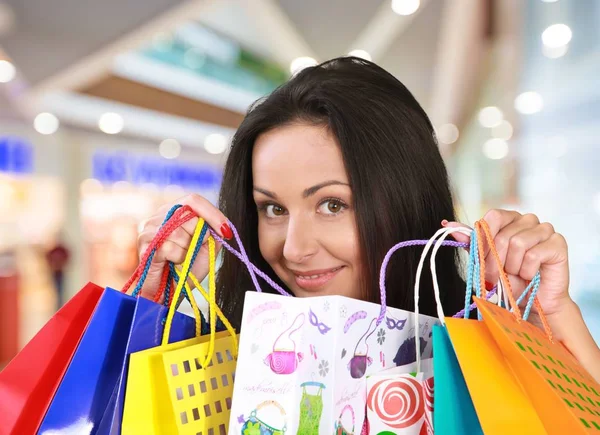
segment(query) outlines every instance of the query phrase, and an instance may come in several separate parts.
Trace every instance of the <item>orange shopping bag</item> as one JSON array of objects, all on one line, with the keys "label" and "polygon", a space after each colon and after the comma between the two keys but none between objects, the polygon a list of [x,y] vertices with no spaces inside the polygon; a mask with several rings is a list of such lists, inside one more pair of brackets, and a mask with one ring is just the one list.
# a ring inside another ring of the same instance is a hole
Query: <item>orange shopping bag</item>
[{"label": "orange shopping bag", "polygon": [[[508,279],[501,266],[499,257],[493,245],[493,241],[487,223],[482,220],[477,225],[483,230],[491,251],[499,265],[500,277],[513,310],[512,313],[476,297],[477,305],[483,316],[483,321],[511,370],[515,375],[541,420],[548,434],[581,434],[600,431],[600,385],[585,370],[563,345],[554,340],[550,329],[534,291],[530,297],[526,311],[527,313],[534,303],[544,327],[544,331],[523,320],[518,304],[514,299]],[[480,246],[479,253],[481,258],[483,250]]]},{"label": "orange shopping bag", "polygon": [[[465,318],[445,318],[441,308],[439,284],[437,280],[435,259],[437,252],[448,235],[454,232],[460,232],[471,236],[471,256],[468,267],[476,267],[476,251],[474,247],[477,240],[477,234],[465,228],[449,228],[438,231],[431,241],[441,235],[436,241],[431,255],[430,266],[433,279],[434,292],[438,308],[438,316],[443,319],[475,410],[483,433],[503,435],[508,433],[545,434],[544,428],[535,410],[529,401],[526,394],[521,388],[483,322],[468,319],[468,309],[472,287],[471,278],[473,274],[469,273],[467,279],[467,293]],[[448,434],[467,429],[456,422],[453,427],[445,427],[436,417],[436,409],[439,413],[442,408],[454,409],[444,403],[440,403],[434,410],[434,429],[436,433]],[[436,383],[448,382],[444,379],[434,378]],[[476,430],[474,423],[469,429]],[[435,351],[434,347],[434,370],[435,368]],[[434,390],[434,405],[436,395]]]}]

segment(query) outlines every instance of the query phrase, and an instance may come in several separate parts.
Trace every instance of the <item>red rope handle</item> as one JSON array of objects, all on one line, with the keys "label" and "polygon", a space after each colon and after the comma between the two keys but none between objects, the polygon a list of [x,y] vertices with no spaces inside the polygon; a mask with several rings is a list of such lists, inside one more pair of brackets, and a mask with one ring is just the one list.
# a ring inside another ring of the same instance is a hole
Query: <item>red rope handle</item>
[{"label": "red rope handle", "polygon": [[[182,225],[197,216],[189,206],[183,206],[176,211],[168,222],[160,228],[156,235],[145,251],[138,266],[132,275],[123,287],[121,291],[125,293],[129,290],[132,284],[140,278],[151,254],[154,249],[160,248],[171,234]],[[164,287],[161,288],[164,292]]]}]

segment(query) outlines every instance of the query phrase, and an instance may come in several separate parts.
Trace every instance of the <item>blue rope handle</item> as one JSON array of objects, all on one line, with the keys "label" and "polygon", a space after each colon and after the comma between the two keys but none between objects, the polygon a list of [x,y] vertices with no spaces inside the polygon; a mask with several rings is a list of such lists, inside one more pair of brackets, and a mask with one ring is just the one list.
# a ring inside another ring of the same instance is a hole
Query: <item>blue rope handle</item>
[{"label": "blue rope handle", "polygon": [[[471,235],[470,245],[469,260],[467,266],[467,289],[465,297],[465,301],[464,318],[467,319],[470,311],[473,307],[469,302],[471,297],[473,284],[475,286],[476,292],[476,296],[481,298],[480,271],[480,262],[477,253],[478,248],[476,231],[474,230]],[[539,270],[532,280],[517,300],[515,304],[520,305],[527,295],[531,292],[522,318],[526,321],[529,316],[536,296],[539,290],[541,279]],[[478,311],[478,319],[481,320],[481,315]],[[511,312],[513,311],[511,307]]]},{"label": "blue rope handle", "polygon": [[[137,297],[142,288],[145,281],[153,259],[156,252],[156,248],[152,250],[144,267],[144,269],[133,292],[132,291],[132,296]],[[165,225],[168,220],[172,217],[175,211],[181,207],[181,205],[175,205],[170,209],[162,223],[161,228]]]}]

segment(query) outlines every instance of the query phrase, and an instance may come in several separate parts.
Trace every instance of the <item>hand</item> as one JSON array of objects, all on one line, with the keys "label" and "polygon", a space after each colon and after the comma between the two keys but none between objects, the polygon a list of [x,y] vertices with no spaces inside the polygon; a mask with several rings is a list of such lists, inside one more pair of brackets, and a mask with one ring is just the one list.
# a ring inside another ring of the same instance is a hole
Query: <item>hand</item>
[{"label": "hand", "polygon": [[[516,300],[539,270],[541,279],[538,298],[554,332],[560,335],[560,328],[567,326],[558,321],[552,322],[554,318],[559,319],[561,313],[565,312],[573,302],[569,295],[569,272],[567,243],[562,235],[556,232],[550,223],[540,223],[539,219],[533,214],[522,215],[516,211],[491,210],[484,217],[490,228],[500,258],[509,279]],[[485,267],[486,271],[485,281],[496,283],[499,277],[496,260],[486,247]],[[469,237],[459,233],[454,233],[455,239],[461,242],[469,242]],[[533,309],[529,320],[538,324],[537,313]],[[449,222],[445,226],[462,226],[457,222]]]},{"label": "hand", "polygon": [[[208,225],[212,228],[223,238],[229,239],[233,236],[226,217],[206,199],[196,194],[192,194],[178,200],[173,204],[166,205],[157,210],[156,214],[144,222],[138,238],[138,251],[141,257],[156,235],[165,218],[167,213],[175,204],[188,205],[199,216],[205,219]],[[158,289],[165,264],[169,261],[179,265],[184,262],[198,219],[196,218],[187,222],[173,232],[155,254],[148,272],[147,278],[142,289],[142,296],[152,299],[160,291],[165,289]],[[208,273],[208,254],[207,237],[205,237],[198,255],[191,271],[201,282]],[[220,244],[217,243],[217,253],[220,249]]]}]

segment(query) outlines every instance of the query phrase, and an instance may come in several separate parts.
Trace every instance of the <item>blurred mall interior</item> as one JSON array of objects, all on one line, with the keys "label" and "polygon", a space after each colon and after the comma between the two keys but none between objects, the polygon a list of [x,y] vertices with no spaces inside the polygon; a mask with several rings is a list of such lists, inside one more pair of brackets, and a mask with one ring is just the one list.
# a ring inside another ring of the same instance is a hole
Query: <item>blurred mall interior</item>
[{"label": "blurred mall interior", "polygon": [[247,0],[1,0],[0,5],[0,366],[14,355],[65,301],[88,281],[119,288],[137,265],[136,239],[139,223],[161,204],[195,191],[215,202],[229,142],[249,105],[307,65],[346,54],[371,59],[393,73],[410,89],[432,118],[450,171],[460,218],[470,225],[492,206],[535,213],[565,235],[571,249],[572,291],[597,339],[600,334],[600,269],[600,82],[600,0]]}]

